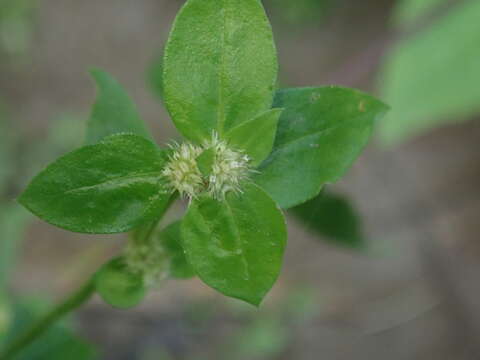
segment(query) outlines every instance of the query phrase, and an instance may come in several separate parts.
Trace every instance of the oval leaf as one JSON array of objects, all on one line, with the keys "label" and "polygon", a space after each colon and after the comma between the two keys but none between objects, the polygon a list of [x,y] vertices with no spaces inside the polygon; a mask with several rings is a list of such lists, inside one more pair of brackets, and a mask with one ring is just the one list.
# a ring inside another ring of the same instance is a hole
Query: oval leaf
[{"label": "oval leaf", "polygon": [[110,136],[98,144],[83,147],[60,158],[36,176],[19,199],[20,203],[40,218],[54,225],[71,231],[85,233],[115,233],[128,231],[154,216],[167,204],[170,194],[166,189],[160,173],[167,158],[167,152],[161,150],[153,143],[137,135],[125,134]]},{"label": "oval leaf", "polygon": [[289,208],[304,202],[318,195],[324,184],[334,182],[340,178],[356,159],[370,138],[374,122],[386,113],[388,107],[381,102],[370,96],[355,90],[337,87],[325,87],[323,88],[305,88],[281,90],[277,94],[274,105],[285,109],[280,118],[274,148],[269,158],[260,166],[256,181],[283,208]]},{"label": "oval leaf", "polygon": [[252,166],[258,166],[262,161],[266,159],[272,150],[275,138],[279,118],[283,109],[273,109],[266,112],[254,119],[243,123],[227,132],[225,136],[230,145],[237,149],[244,150],[252,160],[251,162]]},{"label": "oval leaf", "polygon": [[132,273],[128,268],[123,258],[119,257],[112,260],[103,266],[98,272],[95,277],[95,288],[104,301],[114,307],[119,308],[130,308],[136,306],[142,301],[146,294],[146,289],[142,275]]},{"label": "oval leaf", "polygon": [[275,282],[280,272],[287,234],[283,215],[271,198],[262,190],[254,184],[246,184],[244,193],[239,195],[232,193],[227,194],[226,199],[221,201],[205,196],[193,201],[182,223],[182,240],[188,261],[192,266],[199,277],[208,285],[228,296],[240,299],[258,306]]},{"label": "oval leaf", "polygon": [[91,144],[97,143],[107,136],[122,133],[131,133],[151,139],[151,135],[139,115],[136,107],[132,100],[129,96],[117,81],[107,73],[98,69],[93,69],[90,73],[96,82],[98,89],[98,96],[91,113],[87,126],[86,143]]},{"label": "oval leaf", "polygon": [[184,250],[182,246],[181,235],[181,222],[177,221],[168,226],[159,233],[159,237],[168,256],[170,261],[170,268],[169,270],[170,276],[174,278],[185,279],[193,277],[195,273],[193,269],[187,261]]},{"label": "oval leaf", "polygon": [[392,107],[392,111],[379,128],[379,137],[384,145],[394,145],[425,132],[433,128],[468,119],[480,113],[480,68],[479,64],[480,52],[480,0],[470,0],[460,2],[430,26],[396,43],[385,61],[381,85],[382,94]]},{"label": "oval leaf", "polygon": [[221,134],[231,128],[251,119],[270,108],[276,83],[277,65],[276,52],[270,25],[260,1],[256,0],[188,0],[177,17],[165,49],[163,82],[164,100],[178,130],[188,139],[198,142],[210,138],[214,130]]}]

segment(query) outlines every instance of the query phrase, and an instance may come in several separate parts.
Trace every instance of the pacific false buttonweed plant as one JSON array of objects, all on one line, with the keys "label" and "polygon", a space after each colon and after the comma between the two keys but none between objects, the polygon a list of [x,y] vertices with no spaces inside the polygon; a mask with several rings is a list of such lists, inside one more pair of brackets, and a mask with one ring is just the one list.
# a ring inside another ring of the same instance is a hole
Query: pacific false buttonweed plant
[{"label": "pacific false buttonweed plant", "polygon": [[[182,278],[197,276],[206,284],[227,296],[237,298],[258,306],[279,276],[287,238],[286,224],[282,211],[300,204],[318,195],[324,185],[338,180],[355,160],[369,139],[374,124],[387,110],[387,106],[372,97],[355,90],[332,86],[276,90],[277,72],[277,56],[270,25],[260,0],[188,0],[178,15],[165,48],[161,70],[163,99],[175,125],[184,138],[184,142],[158,147],[140,118],[132,101],[116,81],[100,69],[91,72],[100,90],[88,124],[86,145],[60,158],[36,175],[18,201],[40,218],[53,225],[75,232],[95,234],[131,233],[129,242],[122,254],[102,267],[89,282],[10,347],[6,354],[12,354],[37,336],[54,320],[83,303],[97,291],[107,303],[116,307],[127,308],[138,304],[149,290],[165,277]],[[178,197],[188,200],[188,209],[182,219],[159,230],[159,223],[168,208]]]}]

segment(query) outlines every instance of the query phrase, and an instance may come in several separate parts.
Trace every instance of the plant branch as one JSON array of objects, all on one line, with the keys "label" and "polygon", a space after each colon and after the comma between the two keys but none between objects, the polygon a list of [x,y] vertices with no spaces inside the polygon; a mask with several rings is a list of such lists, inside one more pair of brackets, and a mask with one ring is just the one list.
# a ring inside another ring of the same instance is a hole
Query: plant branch
[{"label": "plant branch", "polygon": [[70,296],[63,302],[58,305],[48,313],[38,320],[27,330],[21,335],[10,343],[0,355],[0,360],[9,360],[14,358],[21,350],[29,345],[42,335],[58,320],[70,312],[87,302],[95,292],[93,277],[88,280],[88,282]]}]

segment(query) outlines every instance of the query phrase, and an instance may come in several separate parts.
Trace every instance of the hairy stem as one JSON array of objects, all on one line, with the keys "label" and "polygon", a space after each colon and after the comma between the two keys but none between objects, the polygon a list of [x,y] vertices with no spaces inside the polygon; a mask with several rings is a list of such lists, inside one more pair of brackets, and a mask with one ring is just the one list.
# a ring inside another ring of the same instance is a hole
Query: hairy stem
[{"label": "hairy stem", "polygon": [[6,360],[13,359],[15,355],[45,333],[54,323],[67,314],[80,306],[89,300],[95,291],[93,276],[88,282],[49,312],[39,319],[28,329],[21,335],[8,345],[0,355],[0,360]]}]

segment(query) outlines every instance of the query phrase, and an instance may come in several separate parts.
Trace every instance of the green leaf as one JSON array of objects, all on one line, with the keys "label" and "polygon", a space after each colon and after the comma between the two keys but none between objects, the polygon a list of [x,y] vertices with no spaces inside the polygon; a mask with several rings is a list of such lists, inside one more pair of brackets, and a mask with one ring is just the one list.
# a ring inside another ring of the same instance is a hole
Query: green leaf
[{"label": "green leaf", "polygon": [[480,1],[471,0],[459,3],[443,17],[425,30],[401,42],[391,51],[384,66],[382,82],[383,95],[392,107],[392,111],[379,129],[380,138],[384,144],[389,145],[398,143],[436,127],[470,118],[480,112],[480,68],[478,60],[480,56]]},{"label": "green leaf", "polygon": [[273,109],[260,115],[254,119],[243,123],[237,126],[226,133],[225,137],[231,146],[245,151],[252,160],[251,164],[254,166],[258,166],[262,161],[266,159],[272,150],[276,134],[278,121],[283,109]]},{"label": "green leaf", "polygon": [[393,18],[395,25],[400,26],[410,26],[419,21],[421,21],[424,16],[426,16],[437,8],[447,3],[449,0],[400,0],[397,1],[394,9]]},{"label": "green leaf", "polygon": [[318,196],[311,200],[290,210],[291,213],[305,225],[308,229],[321,236],[330,242],[335,245],[356,249],[364,249],[366,244],[361,228],[361,224],[356,212],[346,198],[337,194],[333,194],[329,192],[323,192]]},{"label": "green leaf", "polygon": [[198,142],[210,138],[215,129],[220,135],[232,128],[255,117],[270,108],[276,83],[277,67],[276,52],[271,28],[261,3],[257,0],[189,0],[178,14],[165,49],[163,81],[164,100],[178,130],[188,139]]},{"label": "green leaf", "polygon": [[196,162],[199,169],[202,174],[206,177],[208,177],[211,173],[214,162],[215,162],[216,154],[215,148],[212,147],[203,151],[196,159]]},{"label": "green leaf", "polygon": [[187,258],[197,274],[206,284],[228,296],[240,299],[252,304],[258,306],[275,282],[280,272],[287,234],[285,222],[282,213],[266,193],[254,184],[246,184],[243,194],[228,193],[225,200],[221,201],[205,196],[193,200],[182,222],[182,239]]},{"label": "green leaf", "polygon": [[370,96],[355,90],[338,87],[325,87],[321,88],[304,88],[280,90],[277,95],[273,106],[286,108],[280,118],[274,148],[271,155],[259,168],[259,173],[254,180],[267,191],[282,208],[289,208],[302,203],[316,196],[325,184],[337,181],[353,163],[369,140],[375,121],[384,115],[387,109],[386,105]]},{"label": "green leaf", "polygon": [[150,65],[148,69],[147,76],[147,80],[150,88],[157,97],[162,101],[164,97],[163,74],[164,70],[163,71],[163,66],[164,48],[155,57]]},{"label": "green leaf", "polygon": [[93,107],[91,115],[88,124],[86,138],[86,144],[93,144],[97,143],[108,136],[120,133],[132,133],[150,139],[152,138],[144,123],[139,116],[138,111],[132,100],[116,80],[108,74],[102,70],[95,69],[90,72],[98,87],[98,97]]},{"label": "green leaf", "polygon": [[40,218],[54,225],[74,232],[91,233],[115,233],[128,231],[155,216],[167,204],[170,194],[167,190],[161,174],[168,152],[160,149],[150,141],[132,134],[110,136],[98,144],[83,147],[60,158],[36,176],[19,199],[20,203]]},{"label": "green leaf", "polygon": [[160,241],[161,241],[170,260],[170,266],[169,270],[170,276],[174,278],[185,279],[195,276],[195,273],[193,269],[187,261],[184,250],[182,246],[181,235],[181,221],[178,221],[171,224],[161,231],[159,235]]},{"label": "green leaf", "polygon": [[132,273],[127,266],[123,257],[119,257],[112,260],[103,266],[95,276],[95,286],[97,291],[105,302],[114,307],[124,309],[133,307],[137,305],[143,300],[147,293],[142,274]]}]

